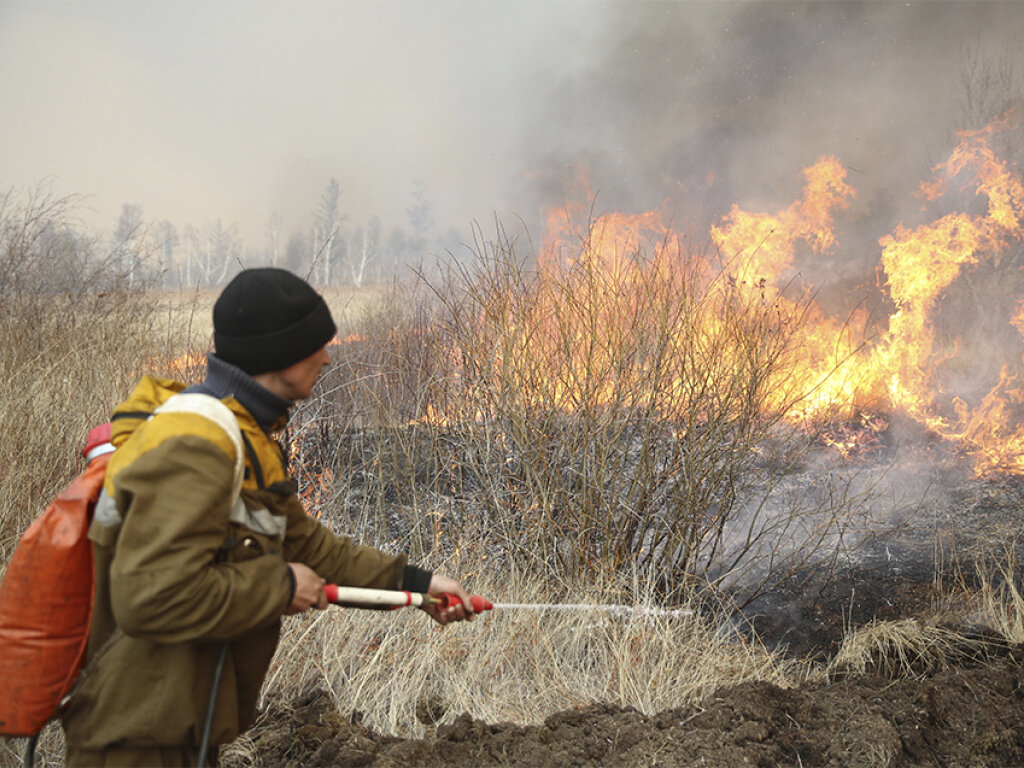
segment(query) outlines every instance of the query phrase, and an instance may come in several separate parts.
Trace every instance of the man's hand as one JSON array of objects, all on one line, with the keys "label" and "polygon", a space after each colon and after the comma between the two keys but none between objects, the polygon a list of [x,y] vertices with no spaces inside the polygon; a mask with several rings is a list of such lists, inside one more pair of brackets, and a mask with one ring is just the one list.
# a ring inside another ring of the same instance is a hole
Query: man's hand
[{"label": "man's hand", "polygon": [[452,622],[464,620],[472,621],[475,617],[472,607],[470,596],[456,580],[434,573],[432,577],[428,589],[428,594],[433,597],[441,597],[446,593],[457,597],[462,601],[446,608],[434,605],[423,608],[434,620],[443,625]]},{"label": "man's hand", "polygon": [[303,612],[312,607],[319,609],[326,609],[328,603],[324,588],[326,581],[307,566],[301,563],[288,563],[294,578],[295,588],[291,603],[285,611],[286,616]]}]

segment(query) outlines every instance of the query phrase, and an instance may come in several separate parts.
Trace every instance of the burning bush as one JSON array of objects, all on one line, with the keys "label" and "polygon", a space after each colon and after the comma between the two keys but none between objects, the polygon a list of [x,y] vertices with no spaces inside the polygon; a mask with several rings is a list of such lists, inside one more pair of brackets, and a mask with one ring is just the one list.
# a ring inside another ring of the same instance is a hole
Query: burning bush
[{"label": "burning bush", "polygon": [[[677,242],[629,243],[610,251],[593,230],[571,258],[545,259],[529,270],[508,238],[480,245],[473,266],[453,271],[434,289],[434,301],[407,310],[403,320],[338,346],[338,363],[325,383],[335,416],[316,416],[317,423],[347,422],[351,428],[330,438],[333,475],[348,485],[338,493],[356,514],[374,509],[372,528],[383,541],[409,536],[417,557],[438,557],[440,543],[483,542],[489,557],[560,580],[638,572],[675,591],[690,581],[745,585],[747,598],[792,572],[866,510],[849,474],[823,474],[802,488],[789,480],[815,442],[815,434],[789,417],[811,392],[794,365],[794,347],[809,307],[806,302],[780,302],[762,292],[749,293],[708,259],[683,252]],[[416,303],[406,299],[380,313],[393,320]]]}]

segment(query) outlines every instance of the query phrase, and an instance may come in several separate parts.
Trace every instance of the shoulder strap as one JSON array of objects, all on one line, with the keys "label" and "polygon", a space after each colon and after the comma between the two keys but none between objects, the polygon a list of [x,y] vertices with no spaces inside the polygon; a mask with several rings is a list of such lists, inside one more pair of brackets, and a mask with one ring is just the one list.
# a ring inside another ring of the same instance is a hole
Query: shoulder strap
[{"label": "shoulder strap", "polygon": [[232,441],[235,451],[233,498],[237,499],[240,493],[244,477],[244,451],[242,434],[236,417],[228,407],[216,397],[200,393],[181,393],[171,397],[154,411],[154,415],[169,412],[187,412],[203,416],[218,425]]}]

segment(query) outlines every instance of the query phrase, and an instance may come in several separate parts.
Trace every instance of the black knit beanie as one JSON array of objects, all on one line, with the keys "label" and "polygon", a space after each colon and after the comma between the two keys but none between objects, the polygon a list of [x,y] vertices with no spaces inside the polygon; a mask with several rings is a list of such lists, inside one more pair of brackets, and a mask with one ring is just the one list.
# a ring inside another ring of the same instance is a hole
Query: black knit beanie
[{"label": "black knit beanie", "polygon": [[224,288],[213,308],[214,339],[216,356],[252,375],[283,369],[308,357],[324,346],[335,334],[337,329],[325,301],[307,282],[286,270],[275,268],[255,268],[242,271]]}]

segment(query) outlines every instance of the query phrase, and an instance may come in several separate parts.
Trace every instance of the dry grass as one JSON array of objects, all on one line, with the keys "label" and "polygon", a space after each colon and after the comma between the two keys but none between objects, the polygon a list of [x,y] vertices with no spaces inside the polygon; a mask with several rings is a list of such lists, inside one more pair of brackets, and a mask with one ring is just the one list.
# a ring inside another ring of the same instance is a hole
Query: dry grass
[{"label": "dry grass", "polygon": [[892,679],[922,676],[935,671],[947,668],[963,658],[972,649],[981,654],[985,648],[984,640],[973,643],[954,630],[932,625],[917,619],[905,619],[897,621],[876,621],[848,633],[840,649],[830,663],[826,671],[828,677],[877,675]]},{"label": "dry grass", "polygon": [[933,617],[890,621],[877,621],[848,632],[839,651],[820,673],[827,679],[848,676],[878,675],[891,679],[922,676],[964,663],[982,663],[999,654],[1009,645],[1024,643],[1024,591],[1021,586],[1024,573],[1017,559],[1015,545],[1011,542],[998,554],[989,553],[979,559],[970,578],[957,563],[937,565],[937,569],[945,567],[950,573],[936,573],[936,580],[952,577],[953,586],[944,588],[938,584]]},{"label": "dry grass", "polygon": [[1011,643],[1024,643],[1024,567],[1018,559],[1015,540],[1010,539],[1000,551],[983,552],[975,563],[973,578],[967,578],[968,574],[961,573],[951,598],[961,609],[971,624],[987,628]]},{"label": "dry grass", "polygon": [[[600,606],[631,599],[618,589],[582,586],[569,594],[552,594],[545,586],[511,573],[477,580],[474,586],[495,600],[513,600],[533,603],[570,602],[593,605],[593,610],[567,611],[498,610],[483,615],[474,622],[441,629],[412,609],[384,616],[355,610],[334,610],[290,622],[267,687],[268,695],[320,686],[331,691],[343,717],[360,712],[365,723],[377,731],[417,738],[464,712],[489,722],[537,723],[552,712],[601,701],[634,707],[648,714],[697,703],[717,687],[754,679],[788,686],[805,674],[802,666],[769,652],[755,642],[741,641],[716,613],[695,610],[691,616],[606,612]],[[638,608],[657,608],[650,590],[631,584]],[[698,610],[696,600],[684,605]]]}]

